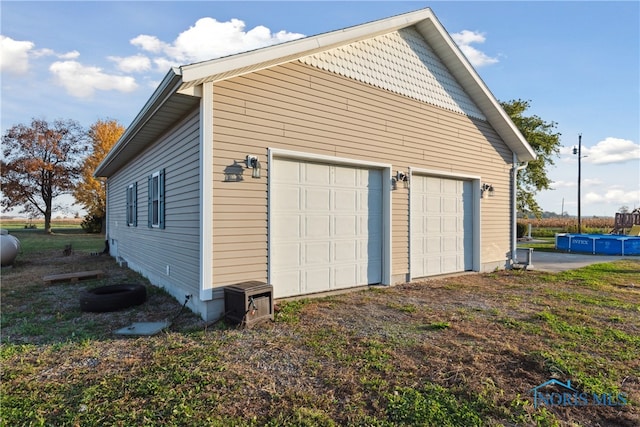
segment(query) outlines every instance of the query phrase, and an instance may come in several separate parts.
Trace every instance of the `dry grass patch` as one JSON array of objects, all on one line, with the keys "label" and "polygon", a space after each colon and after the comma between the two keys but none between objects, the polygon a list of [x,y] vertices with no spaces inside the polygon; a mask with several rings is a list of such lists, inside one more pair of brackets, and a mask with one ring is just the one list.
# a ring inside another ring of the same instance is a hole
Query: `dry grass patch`
[{"label": "dry grass patch", "polygon": [[[640,261],[622,261],[560,274],[516,271],[466,275],[411,283],[390,288],[378,288],[317,299],[281,303],[275,322],[257,324],[253,329],[240,330],[223,322],[208,326],[191,313],[180,313],[180,303],[149,286],[150,300],[142,306],[113,313],[92,314],[79,312],[76,295],[81,288],[123,281],[145,282],[137,275],[116,265],[110,258],[78,254],[73,258],[41,253],[13,269],[3,271],[2,302],[2,425],[64,425],[273,426],[532,425],[634,426],[640,424]],[[625,406],[533,407],[532,388],[553,377],[570,381],[583,392],[624,392],[630,402]],[[105,280],[43,286],[37,279],[46,273],[74,268],[106,270]],[[132,322],[161,320],[179,313],[170,330],[153,337],[119,338],[111,332]]]}]

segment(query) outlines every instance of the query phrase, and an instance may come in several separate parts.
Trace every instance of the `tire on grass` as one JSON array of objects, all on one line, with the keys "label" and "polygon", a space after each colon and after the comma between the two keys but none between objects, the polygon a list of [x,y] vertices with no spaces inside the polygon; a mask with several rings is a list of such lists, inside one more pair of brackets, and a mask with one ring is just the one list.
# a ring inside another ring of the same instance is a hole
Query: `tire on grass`
[{"label": "tire on grass", "polygon": [[129,307],[139,305],[145,302],[147,295],[145,286],[138,284],[118,284],[114,285],[104,286],[88,290],[84,292],[80,295],[80,309],[84,312],[108,312],[120,310]]}]

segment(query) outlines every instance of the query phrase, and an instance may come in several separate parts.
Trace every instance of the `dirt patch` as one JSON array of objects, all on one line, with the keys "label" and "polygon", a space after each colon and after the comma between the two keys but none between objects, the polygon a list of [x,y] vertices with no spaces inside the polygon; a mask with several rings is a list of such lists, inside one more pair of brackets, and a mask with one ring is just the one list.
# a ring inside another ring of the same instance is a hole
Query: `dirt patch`
[{"label": "dirt patch", "polygon": [[[4,318],[2,332],[3,340],[15,343],[42,344],[94,337],[111,337],[114,331],[136,322],[153,322],[170,320],[174,331],[204,326],[200,318],[187,309],[182,309],[182,304],[162,290],[151,285],[138,274],[117,264],[114,259],[106,255],[77,252],[65,257],[59,250],[32,254],[27,260],[20,260],[12,267],[2,269],[2,306]],[[79,299],[82,292],[87,289],[120,283],[137,283],[147,286],[147,300],[143,305],[113,312],[99,313],[88,313],[80,311]],[[41,278],[49,275],[76,272],[88,270],[101,270],[105,272],[104,278],[83,281],[46,284]]]}]

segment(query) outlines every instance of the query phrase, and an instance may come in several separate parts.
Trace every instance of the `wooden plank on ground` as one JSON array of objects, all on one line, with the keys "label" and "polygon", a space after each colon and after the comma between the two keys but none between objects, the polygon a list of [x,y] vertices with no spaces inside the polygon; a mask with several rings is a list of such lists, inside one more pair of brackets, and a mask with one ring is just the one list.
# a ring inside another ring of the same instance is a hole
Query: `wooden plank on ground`
[{"label": "wooden plank on ground", "polygon": [[59,282],[76,282],[80,280],[94,279],[103,277],[105,273],[101,270],[94,270],[90,271],[84,271],[68,273],[57,274],[45,276],[41,279],[46,283],[44,284],[49,284]]}]

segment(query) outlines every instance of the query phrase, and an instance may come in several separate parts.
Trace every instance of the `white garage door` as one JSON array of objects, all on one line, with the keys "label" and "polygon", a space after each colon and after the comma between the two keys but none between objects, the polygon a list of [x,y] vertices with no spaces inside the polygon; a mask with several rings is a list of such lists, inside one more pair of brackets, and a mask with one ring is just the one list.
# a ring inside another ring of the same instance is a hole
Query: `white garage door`
[{"label": "white garage door", "polygon": [[411,185],[411,277],[418,277],[472,270],[473,266],[473,231],[472,182],[468,181],[437,177],[413,175]]},{"label": "white garage door", "polygon": [[378,283],[382,281],[383,224],[382,205],[382,174],[380,170],[314,163],[288,159],[274,159],[270,172],[270,280],[274,290],[274,297],[300,295],[337,289]]}]

